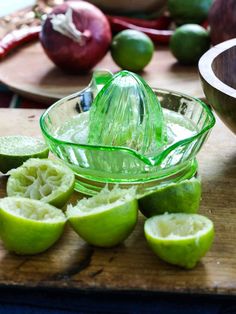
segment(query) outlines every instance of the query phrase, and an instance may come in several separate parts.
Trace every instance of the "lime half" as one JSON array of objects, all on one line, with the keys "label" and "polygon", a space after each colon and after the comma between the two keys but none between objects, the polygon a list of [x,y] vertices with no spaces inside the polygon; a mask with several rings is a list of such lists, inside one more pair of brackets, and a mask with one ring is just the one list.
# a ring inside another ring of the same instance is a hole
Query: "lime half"
[{"label": "lime half", "polygon": [[195,214],[185,214],[179,213],[177,214],[168,214],[152,217],[146,220],[144,227],[145,236],[147,241],[154,253],[158,255],[160,258],[169,263],[187,268],[193,268],[196,264],[206,253],[210,248],[212,244],[214,236],[214,228],[211,220],[201,215]]},{"label": "lime half", "polygon": [[110,191],[107,188],[103,189],[100,193],[93,197],[79,201],[75,207],[69,204],[67,211],[67,215],[70,223],[75,231],[87,242],[93,245],[103,247],[112,247],[124,241],[130,234],[133,230],[137,222],[138,210],[137,200],[135,198],[135,189],[133,188],[126,190],[120,189],[117,187]]},{"label": "lime half", "polygon": [[182,212],[187,213],[196,213],[199,207],[201,198],[201,182],[199,178],[194,177],[188,180],[184,180],[180,182],[174,183],[161,187],[155,191],[139,199],[139,208],[142,213],[147,217],[149,217],[165,213],[165,212],[174,213]]},{"label": "lime half", "polygon": [[67,202],[73,191],[75,178],[72,171],[61,163],[54,160],[46,159],[28,159],[23,165],[16,169],[14,169],[9,172],[10,176],[7,183],[7,196],[17,196],[39,200],[43,201],[60,208]]},{"label": "lime half", "polygon": [[11,169],[16,168],[23,164],[23,162],[32,157],[37,158],[48,158],[49,150],[45,143],[42,140],[32,137],[16,135],[17,136],[8,136],[0,137],[0,171],[5,173]]},{"label": "lime half", "polygon": [[19,254],[36,254],[44,251],[54,244],[62,234],[66,220],[66,218],[62,211],[48,204],[38,201],[24,198],[14,197],[7,197],[0,200],[0,234],[5,247],[9,250]]}]

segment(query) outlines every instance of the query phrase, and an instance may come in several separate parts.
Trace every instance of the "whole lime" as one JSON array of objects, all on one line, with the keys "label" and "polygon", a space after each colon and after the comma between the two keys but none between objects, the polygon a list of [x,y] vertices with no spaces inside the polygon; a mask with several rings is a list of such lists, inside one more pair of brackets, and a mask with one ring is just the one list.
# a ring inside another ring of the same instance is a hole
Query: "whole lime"
[{"label": "whole lime", "polygon": [[163,214],[166,212],[171,213],[196,213],[199,207],[201,198],[201,183],[199,179],[194,177],[192,179],[170,184],[159,188],[155,191],[151,193],[146,195],[138,200],[139,206],[140,211],[147,217]]},{"label": "whole lime", "polygon": [[170,49],[172,53],[179,62],[183,64],[192,65],[197,63],[200,58],[210,47],[210,37],[209,32],[199,25],[195,24],[186,24],[177,28],[173,34],[170,41]]},{"label": "whole lime", "polygon": [[111,46],[111,55],[115,63],[120,67],[124,69],[136,72],[141,70],[151,61],[154,51],[154,47],[153,43],[149,37],[145,34],[139,31],[133,30],[124,30],[116,35],[113,39]]},{"label": "whole lime", "polygon": [[172,18],[173,18],[177,25],[179,25],[191,23],[197,23],[197,24],[202,22],[207,18],[209,10],[212,4],[213,0],[168,0],[168,9]]}]

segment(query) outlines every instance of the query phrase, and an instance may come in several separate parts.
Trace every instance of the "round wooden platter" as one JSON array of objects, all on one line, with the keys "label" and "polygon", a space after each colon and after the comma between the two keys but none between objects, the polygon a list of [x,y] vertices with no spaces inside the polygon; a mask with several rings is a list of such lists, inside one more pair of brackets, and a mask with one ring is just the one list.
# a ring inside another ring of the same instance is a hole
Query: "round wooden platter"
[{"label": "round wooden platter", "polygon": [[[39,42],[33,42],[16,50],[0,63],[0,81],[6,85],[12,90],[25,97],[42,103],[49,104],[67,95],[71,94],[80,90],[87,86],[91,78],[91,73],[84,75],[70,75],[63,73],[60,69],[56,68],[52,62],[48,59]],[[153,59],[141,74],[150,85],[150,86],[177,91],[204,99],[204,95],[200,83],[197,67],[185,66],[179,65],[171,54],[167,47],[157,47]],[[107,69],[113,72],[119,71],[119,69],[112,60],[109,51],[104,59],[95,67],[98,69]]]}]

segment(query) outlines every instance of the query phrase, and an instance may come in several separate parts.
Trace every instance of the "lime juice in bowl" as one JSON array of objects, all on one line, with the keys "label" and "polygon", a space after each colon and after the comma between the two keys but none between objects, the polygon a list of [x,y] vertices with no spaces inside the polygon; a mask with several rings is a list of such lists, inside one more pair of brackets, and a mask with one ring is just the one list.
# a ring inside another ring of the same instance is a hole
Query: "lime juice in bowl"
[{"label": "lime juice in bowl", "polygon": [[[196,155],[200,149],[215,121],[214,117],[210,109],[201,101],[192,97],[167,90],[151,89],[143,79],[129,71],[123,71],[110,78],[97,95],[93,93],[93,84],[85,91],[67,97],[59,101],[49,108],[41,117],[40,123],[43,134],[52,152],[72,169],[76,175],[75,189],[89,195],[96,194],[105,184],[119,184],[123,186],[137,185],[140,194],[154,190],[156,186],[172,182],[176,182],[193,177],[196,173],[197,169]],[[92,108],[85,112],[81,112],[81,108]]]}]

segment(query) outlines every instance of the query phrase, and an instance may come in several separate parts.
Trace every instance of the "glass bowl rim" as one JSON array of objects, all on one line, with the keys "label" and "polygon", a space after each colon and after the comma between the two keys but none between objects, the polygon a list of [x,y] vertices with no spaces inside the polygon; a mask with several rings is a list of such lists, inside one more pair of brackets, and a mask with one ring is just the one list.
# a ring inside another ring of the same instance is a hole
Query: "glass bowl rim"
[{"label": "glass bowl rim", "polygon": [[44,136],[50,140],[61,145],[62,144],[80,148],[92,150],[93,149],[101,151],[123,151],[136,157],[142,161],[146,164],[150,166],[156,166],[172,151],[178,147],[189,143],[200,137],[205,133],[211,129],[215,124],[216,120],[212,111],[208,105],[198,98],[179,92],[166,89],[158,88],[151,87],[154,92],[158,92],[173,94],[187,98],[196,102],[204,108],[210,119],[208,123],[204,128],[194,135],[184,139],[180,140],[169,146],[156,156],[152,156],[148,157],[139,153],[133,149],[127,147],[119,146],[102,146],[97,145],[85,144],[74,143],[55,138],[51,134],[46,131],[45,124],[45,120],[50,111],[62,103],[63,103],[80,95],[84,90],[75,93],[67,96],[57,101],[49,107],[46,110],[40,117],[40,122],[39,120],[40,127]]}]

